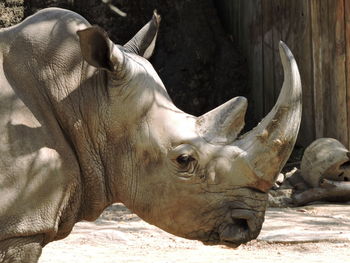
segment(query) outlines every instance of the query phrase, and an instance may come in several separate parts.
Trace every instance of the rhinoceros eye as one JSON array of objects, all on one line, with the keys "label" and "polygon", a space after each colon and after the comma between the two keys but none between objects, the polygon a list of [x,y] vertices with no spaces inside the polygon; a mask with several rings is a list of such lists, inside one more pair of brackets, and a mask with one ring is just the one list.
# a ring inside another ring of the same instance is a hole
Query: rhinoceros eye
[{"label": "rhinoceros eye", "polygon": [[179,172],[184,173],[192,174],[194,172],[196,164],[196,160],[190,155],[186,154],[182,154],[176,158],[176,162],[178,167]]},{"label": "rhinoceros eye", "polygon": [[176,169],[176,173],[182,178],[190,178],[195,172],[198,165],[197,159],[197,155],[195,150],[192,145],[186,144],[181,144],[170,150],[169,154],[169,158],[172,162]]},{"label": "rhinoceros eye", "polygon": [[192,156],[184,154],[183,154],[179,156],[178,156],[176,160],[179,165],[184,166],[188,166],[190,163],[191,162],[195,160]]}]

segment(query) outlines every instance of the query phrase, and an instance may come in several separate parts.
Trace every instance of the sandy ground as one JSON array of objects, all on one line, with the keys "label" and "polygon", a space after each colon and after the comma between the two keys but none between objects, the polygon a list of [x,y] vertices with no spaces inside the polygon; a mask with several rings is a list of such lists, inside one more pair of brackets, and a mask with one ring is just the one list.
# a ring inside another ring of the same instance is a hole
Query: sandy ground
[{"label": "sandy ground", "polygon": [[316,205],[293,209],[268,209],[263,229],[258,239],[236,249],[232,249],[221,246],[205,246],[200,242],[183,239],[169,234],[143,221],[120,204],[115,204],[107,209],[96,222],[82,222],[78,223],[69,237],[63,240],[51,243],[45,247],[39,263],[77,263],[152,262],[166,263],[175,262],[223,262],[267,262],[271,263],[283,260],[283,263],[296,262],[350,262],[350,205]]}]

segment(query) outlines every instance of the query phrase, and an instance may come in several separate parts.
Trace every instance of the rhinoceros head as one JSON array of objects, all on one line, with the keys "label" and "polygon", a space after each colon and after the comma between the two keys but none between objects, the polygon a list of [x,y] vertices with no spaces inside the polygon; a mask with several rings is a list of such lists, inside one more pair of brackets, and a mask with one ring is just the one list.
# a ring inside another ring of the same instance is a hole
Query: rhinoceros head
[{"label": "rhinoceros head", "polygon": [[131,40],[124,46],[115,45],[99,27],[91,27],[78,32],[83,57],[90,65],[107,71],[109,100],[108,114],[109,118],[106,128],[108,132],[108,154],[113,157],[108,168],[112,183],[111,190],[117,193],[115,201],[122,202],[146,221],[176,235],[192,239],[197,239],[210,244],[225,244],[235,246],[257,237],[262,225],[267,202],[267,193],[289,156],[296,140],[301,117],[301,84],[297,66],[293,56],[285,44],[280,43],[280,52],[284,68],[285,81],[276,105],[266,117],[250,132],[238,137],[243,126],[247,102],[244,97],[236,97],[215,109],[199,117],[192,116],[178,109],[171,101],[162,82],[151,65],[146,59],[152,54],[160,19],[156,13],[150,22]]}]

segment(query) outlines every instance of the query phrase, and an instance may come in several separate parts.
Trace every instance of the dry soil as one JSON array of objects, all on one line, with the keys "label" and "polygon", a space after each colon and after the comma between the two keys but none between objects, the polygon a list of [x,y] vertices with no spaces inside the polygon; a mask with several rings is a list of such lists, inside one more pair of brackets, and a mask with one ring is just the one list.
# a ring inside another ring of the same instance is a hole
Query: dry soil
[{"label": "dry soil", "polygon": [[350,262],[350,205],[316,205],[299,208],[275,209],[268,209],[263,229],[258,239],[236,249],[232,249],[221,246],[205,246],[200,242],[183,239],[169,234],[143,221],[120,204],[115,204],[107,209],[96,222],[82,222],[78,223],[69,237],[63,240],[50,243],[44,250],[39,263],[79,263],[152,262],[162,263],[179,262],[199,263],[210,262],[230,263],[257,262],[267,263],[278,262],[288,263],[301,262]]}]

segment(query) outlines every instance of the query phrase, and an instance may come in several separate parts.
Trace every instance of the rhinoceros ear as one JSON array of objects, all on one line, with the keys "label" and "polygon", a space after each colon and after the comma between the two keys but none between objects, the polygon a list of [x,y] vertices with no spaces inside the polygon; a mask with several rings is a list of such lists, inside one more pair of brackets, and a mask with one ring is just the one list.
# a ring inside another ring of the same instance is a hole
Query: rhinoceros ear
[{"label": "rhinoceros ear", "polygon": [[120,50],[117,48],[109,38],[106,32],[101,28],[97,26],[93,26],[82,30],[77,31],[79,38],[82,55],[85,60],[91,65],[95,67],[100,68],[111,71],[115,71],[117,69],[118,65],[122,63],[123,57]]},{"label": "rhinoceros ear", "polygon": [[128,51],[144,57],[144,58],[149,59],[153,53],[154,52],[155,44],[161,19],[160,15],[158,15],[156,10],[154,10],[153,16],[151,20],[130,40],[124,45],[124,48]]}]

